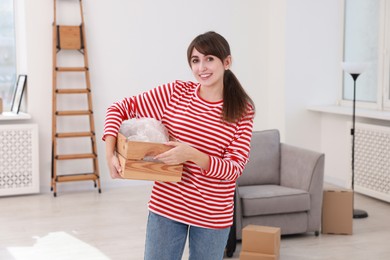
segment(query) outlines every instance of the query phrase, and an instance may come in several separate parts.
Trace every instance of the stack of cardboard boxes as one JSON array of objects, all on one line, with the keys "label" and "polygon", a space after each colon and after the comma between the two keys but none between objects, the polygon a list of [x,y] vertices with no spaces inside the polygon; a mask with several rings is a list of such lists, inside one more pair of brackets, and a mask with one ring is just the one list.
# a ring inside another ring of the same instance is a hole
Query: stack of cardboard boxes
[{"label": "stack of cardboard boxes", "polygon": [[280,228],[264,226],[252,225],[248,225],[243,229],[242,240],[242,247],[240,255],[240,260],[278,260],[280,252],[280,239],[281,235]]},{"label": "stack of cardboard boxes", "polygon": [[[350,190],[330,189],[324,191],[323,198],[322,223],[322,233],[327,234],[352,234],[353,228],[352,224],[353,216],[353,192]],[[280,241],[281,235],[280,228],[254,225],[248,225],[243,229],[242,240],[242,247],[240,255],[240,260],[278,260],[280,256]]]}]

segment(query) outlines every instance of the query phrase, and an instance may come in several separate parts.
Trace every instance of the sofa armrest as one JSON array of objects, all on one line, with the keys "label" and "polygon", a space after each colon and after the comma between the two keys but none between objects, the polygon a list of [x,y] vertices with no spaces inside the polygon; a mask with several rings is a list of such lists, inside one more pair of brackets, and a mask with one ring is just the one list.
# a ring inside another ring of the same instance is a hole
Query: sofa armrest
[{"label": "sofa armrest", "polygon": [[302,189],[308,191],[310,195],[310,209],[308,212],[308,220],[307,233],[312,231],[316,232],[320,231],[322,206],[323,189],[324,169],[324,164],[325,156],[324,154],[300,148],[285,144],[281,144],[281,185],[293,188]]},{"label": "sofa armrest", "polygon": [[281,146],[281,169],[280,167],[281,175],[281,185],[287,187],[305,190],[309,192],[314,188],[315,190],[319,189],[322,190],[324,169],[324,154],[286,144],[282,143]]}]

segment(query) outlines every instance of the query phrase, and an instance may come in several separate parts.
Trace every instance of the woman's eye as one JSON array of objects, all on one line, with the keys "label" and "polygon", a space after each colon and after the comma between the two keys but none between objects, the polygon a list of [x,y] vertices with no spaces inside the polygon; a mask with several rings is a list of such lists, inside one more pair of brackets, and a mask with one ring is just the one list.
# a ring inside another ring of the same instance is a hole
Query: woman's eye
[{"label": "woman's eye", "polygon": [[191,63],[192,62],[193,63],[197,63],[198,61],[198,59],[192,59]]},{"label": "woman's eye", "polygon": [[213,57],[209,57],[208,56],[207,61],[213,61],[215,59]]}]

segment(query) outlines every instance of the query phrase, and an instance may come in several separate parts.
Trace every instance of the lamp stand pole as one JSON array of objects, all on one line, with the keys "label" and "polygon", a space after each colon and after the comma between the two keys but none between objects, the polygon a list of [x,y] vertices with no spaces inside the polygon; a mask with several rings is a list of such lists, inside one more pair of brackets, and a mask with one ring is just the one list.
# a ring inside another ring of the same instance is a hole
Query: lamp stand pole
[{"label": "lamp stand pole", "polygon": [[[352,127],[351,132],[350,132],[352,136],[352,190],[354,194],[354,175],[355,155],[355,125],[356,97],[356,81],[358,77],[361,74],[357,73],[351,73],[354,82],[353,97],[353,102]],[[354,208],[353,211],[353,218],[364,218],[368,217],[368,213],[366,211]]]}]

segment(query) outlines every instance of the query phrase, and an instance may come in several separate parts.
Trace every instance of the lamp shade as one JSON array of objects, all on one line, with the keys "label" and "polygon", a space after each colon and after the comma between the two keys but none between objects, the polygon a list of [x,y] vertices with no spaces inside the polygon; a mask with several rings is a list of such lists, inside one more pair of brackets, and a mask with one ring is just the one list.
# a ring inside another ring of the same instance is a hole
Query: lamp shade
[{"label": "lamp shade", "polygon": [[368,67],[368,63],[366,62],[342,62],[341,65],[342,69],[346,72],[350,74],[360,74],[364,72],[367,68]]}]

